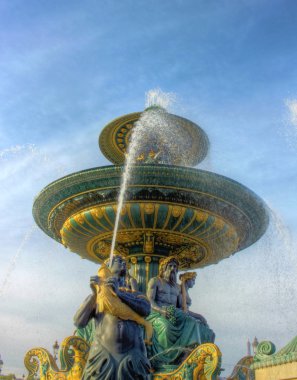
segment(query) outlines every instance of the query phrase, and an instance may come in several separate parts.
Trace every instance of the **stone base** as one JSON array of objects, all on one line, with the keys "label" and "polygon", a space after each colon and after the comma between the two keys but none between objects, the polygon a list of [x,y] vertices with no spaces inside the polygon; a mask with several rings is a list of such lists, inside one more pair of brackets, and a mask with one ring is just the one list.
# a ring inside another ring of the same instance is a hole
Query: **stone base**
[{"label": "stone base", "polygon": [[[27,352],[24,360],[25,366],[29,372],[27,380],[35,380],[35,375],[42,380],[80,380],[86,363],[90,347],[86,341],[76,336],[70,336],[64,340],[61,346],[60,353],[61,369],[59,369],[51,353],[45,349],[41,348],[34,348]],[[214,344],[210,343],[206,343],[194,348],[184,362],[178,366],[166,366],[166,372],[156,372],[151,375],[152,380],[215,380],[220,372],[221,360],[221,353],[218,347]]]}]

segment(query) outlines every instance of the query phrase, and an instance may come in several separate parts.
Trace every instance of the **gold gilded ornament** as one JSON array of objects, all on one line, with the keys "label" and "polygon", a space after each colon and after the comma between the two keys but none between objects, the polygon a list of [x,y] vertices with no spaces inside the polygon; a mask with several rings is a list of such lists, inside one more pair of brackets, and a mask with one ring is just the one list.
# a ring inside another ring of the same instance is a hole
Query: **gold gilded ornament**
[{"label": "gold gilded ornament", "polygon": [[153,214],[155,209],[154,204],[150,203],[145,203],[144,206],[144,210],[146,214]]},{"label": "gold gilded ornament", "polygon": [[175,217],[179,217],[181,215],[183,208],[180,206],[173,206],[172,211],[172,215]]}]

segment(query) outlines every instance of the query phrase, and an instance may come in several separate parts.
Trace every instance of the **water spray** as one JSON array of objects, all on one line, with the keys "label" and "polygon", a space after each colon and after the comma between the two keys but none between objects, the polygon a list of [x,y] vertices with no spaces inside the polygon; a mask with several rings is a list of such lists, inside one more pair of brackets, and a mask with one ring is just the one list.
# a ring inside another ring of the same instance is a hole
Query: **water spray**
[{"label": "water spray", "polygon": [[37,228],[37,227],[34,223],[26,233],[24,237],[21,242],[21,243],[16,252],[10,263],[9,267],[2,283],[0,287],[0,297],[4,295],[4,291],[8,283],[10,276],[14,269],[16,265],[18,259],[23,251],[26,244],[29,240],[34,232]]},{"label": "water spray", "polygon": [[[118,231],[120,217],[125,199],[125,196],[131,175],[133,165],[137,163],[137,158],[141,153],[143,147],[141,143],[146,132],[150,133],[160,131],[162,128],[161,124],[165,122],[165,115],[168,115],[165,109],[170,106],[174,98],[174,94],[170,93],[165,93],[158,89],[154,89],[146,92],[146,102],[145,104],[147,109],[142,113],[139,119],[135,124],[132,130],[124,167],[118,200],[118,204],[112,241],[109,265],[111,267],[113,260],[114,252]],[[159,123],[154,122],[158,115],[159,117]],[[155,154],[156,159],[160,152]]]},{"label": "water spray", "polygon": [[[38,158],[39,163],[49,164],[52,160],[45,154],[34,144],[25,144],[23,145],[15,145],[8,148],[3,149],[0,153],[0,161],[4,162],[9,160],[23,153],[28,153],[34,158]],[[35,224],[29,227],[22,240],[15,254],[10,262],[8,269],[0,286],[0,297],[3,296],[6,287],[8,283],[10,277],[25,246],[30,239],[32,235],[37,228]],[[61,165],[57,165],[56,171],[58,175],[65,175],[65,168]]]}]

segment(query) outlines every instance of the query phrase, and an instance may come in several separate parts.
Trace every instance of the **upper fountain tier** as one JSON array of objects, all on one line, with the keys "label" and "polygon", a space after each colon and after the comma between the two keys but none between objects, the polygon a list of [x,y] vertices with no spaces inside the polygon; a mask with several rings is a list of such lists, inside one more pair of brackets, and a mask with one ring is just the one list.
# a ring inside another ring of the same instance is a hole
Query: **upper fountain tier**
[{"label": "upper fountain tier", "polygon": [[141,123],[141,141],[139,145],[141,147],[135,160],[139,163],[170,164],[180,166],[195,166],[199,163],[206,157],[209,146],[209,141],[205,132],[196,124],[184,118],[166,112],[163,108],[156,106],[148,107],[143,113],[137,112],[128,114],[120,117],[107,124],[103,130],[99,138],[99,146],[105,157],[115,164],[123,164],[128,150],[133,129],[137,123]]}]

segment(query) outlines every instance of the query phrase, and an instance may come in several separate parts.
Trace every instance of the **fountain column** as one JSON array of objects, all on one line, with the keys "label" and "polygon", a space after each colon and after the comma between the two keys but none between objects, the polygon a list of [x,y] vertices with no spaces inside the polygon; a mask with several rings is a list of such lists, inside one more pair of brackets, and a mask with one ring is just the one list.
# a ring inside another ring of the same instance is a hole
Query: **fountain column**
[{"label": "fountain column", "polygon": [[129,257],[130,269],[130,275],[136,279],[139,287],[139,290],[145,294],[146,294],[147,286],[148,283],[151,278],[157,276],[159,272],[159,262],[162,256],[153,254],[149,255],[140,254],[138,255],[134,255]]}]

